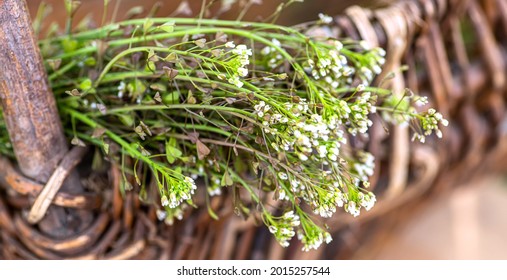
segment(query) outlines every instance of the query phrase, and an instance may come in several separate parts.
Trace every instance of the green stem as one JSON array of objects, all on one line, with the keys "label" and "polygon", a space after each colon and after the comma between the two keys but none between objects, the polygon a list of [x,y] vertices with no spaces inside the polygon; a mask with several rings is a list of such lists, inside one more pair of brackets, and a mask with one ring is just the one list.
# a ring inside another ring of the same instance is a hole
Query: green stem
[{"label": "green stem", "polygon": [[62,75],[74,67],[77,63],[77,61],[76,60],[72,60],[72,61],[68,63],[54,72],[48,76],[49,81],[51,81]]},{"label": "green stem", "polygon": [[[220,106],[200,104],[169,104],[165,105],[135,105],[125,106],[114,108],[109,108],[106,113],[108,115],[121,113],[125,112],[136,111],[149,111],[164,110],[187,109],[192,109],[211,110],[227,112],[236,113],[237,115],[241,115],[241,118],[254,123],[258,123],[254,119],[250,118],[255,116],[254,114],[237,108],[231,107]],[[99,112],[95,112],[90,115],[95,116],[99,116],[103,114]]]}]

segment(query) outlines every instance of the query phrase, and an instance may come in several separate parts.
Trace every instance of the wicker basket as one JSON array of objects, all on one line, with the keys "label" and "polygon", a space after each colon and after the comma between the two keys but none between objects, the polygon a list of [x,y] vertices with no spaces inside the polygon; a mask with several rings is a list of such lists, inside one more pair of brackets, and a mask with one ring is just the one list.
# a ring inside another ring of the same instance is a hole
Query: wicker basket
[{"label": "wicker basket", "polygon": [[[336,17],[332,28],[306,26],[309,33],[366,40],[370,45],[384,47],[388,53],[383,76],[407,64],[408,70],[389,79],[390,87],[396,92],[403,92],[405,87],[429,97],[431,106],[437,108],[450,122],[442,140],[430,139],[425,146],[410,141],[407,128],[393,127],[387,135],[379,122],[372,129],[368,150],[377,158],[376,171],[371,182],[379,198],[378,206],[356,219],[341,213],[327,221],[335,241],[329,245],[308,253],[300,252],[298,245],[282,249],[263,226],[259,226],[254,218],[244,219],[235,214],[234,208],[226,197],[214,197],[210,204],[221,220],[212,220],[205,207],[188,211],[184,220],[170,227],[157,222],[155,210],[141,203],[135,191],[127,193],[125,198],[120,195],[119,167],[112,165],[104,173],[82,174],[88,180],[94,180],[99,187],[93,192],[75,192],[63,189],[55,194],[49,211],[65,211],[72,208],[80,219],[73,220],[75,232],[53,233],[44,225],[35,226],[27,223],[34,211],[27,212],[33,205],[51,197],[44,192],[45,186],[23,176],[8,159],[0,159],[0,259],[60,259],[64,258],[91,259],[301,259],[368,258],[369,254],[393,226],[406,218],[429,198],[477,175],[486,172],[502,170],[507,154],[507,117],[505,108],[507,91],[507,0],[408,0],[399,2],[384,9],[374,10],[351,7],[342,15]],[[85,154],[85,150],[73,149],[64,156],[59,165],[74,167]],[[68,176],[68,167],[64,173],[52,177]],[[38,214],[44,214],[47,209],[42,207]],[[203,199],[196,204],[205,205]]]}]

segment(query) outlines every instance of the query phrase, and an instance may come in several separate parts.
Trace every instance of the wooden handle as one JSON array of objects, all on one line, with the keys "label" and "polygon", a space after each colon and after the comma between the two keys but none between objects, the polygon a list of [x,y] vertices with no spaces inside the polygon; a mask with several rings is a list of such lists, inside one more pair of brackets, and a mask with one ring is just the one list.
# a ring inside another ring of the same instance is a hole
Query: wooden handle
[{"label": "wooden handle", "polygon": [[49,86],[43,63],[32,28],[26,3],[22,0],[1,0],[0,5],[0,65],[3,70],[0,74],[0,97],[4,116],[20,169],[26,175],[40,182],[46,182],[67,150],[67,145],[53,95]]},{"label": "wooden handle", "polygon": [[[0,0],[0,70],[0,98],[5,120],[9,134],[20,169],[27,176],[42,183],[46,183],[68,150],[67,143],[59,117],[54,97],[49,84],[42,59],[32,27],[29,13],[24,0]],[[53,206],[39,225],[41,230],[52,236],[68,236],[83,228],[90,220],[90,213],[72,210],[68,211],[60,207]],[[72,172],[61,188],[70,193],[79,193],[83,191],[77,172]],[[76,221],[74,228],[69,225],[71,221]]]}]

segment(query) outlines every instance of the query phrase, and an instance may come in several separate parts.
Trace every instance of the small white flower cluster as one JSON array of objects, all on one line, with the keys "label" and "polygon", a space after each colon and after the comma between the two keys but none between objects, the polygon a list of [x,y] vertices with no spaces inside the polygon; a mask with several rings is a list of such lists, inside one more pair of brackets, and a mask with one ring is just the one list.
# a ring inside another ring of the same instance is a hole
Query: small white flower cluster
[{"label": "small white flower cluster", "polygon": [[185,210],[188,206],[187,204],[181,204],[179,207],[167,209],[166,207],[166,211],[162,210],[157,210],[156,214],[158,219],[168,225],[173,225],[174,223],[175,217],[178,221],[183,219],[183,214]]},{"label": "small white flower cluster", "polygon": [[307,65],[307,70],[315,80],[322,80],[328,84],[333,90],[344,84],[349,85],[353,83],[353,76],[357,73],[363,83],[370,84],[376,75],[380,74],[382,70],[382,66],[385,62],[385,51],[380,48],[376,48],[370,49],[366,42],[361,42],[360,46],[365,52],[364,59],[359,62],[352,58],[348,58],[342,53],[343,46],[342,42],[335,40],[333,48],[315,48],[316,59],[308,58]]},{"label": "small white flower cluster", "polygon": [[[312,199],[310,203],[314,213],[320,215],[321,217],[328,218],[332,217],[336,211],[336,207],[343,207],[345,202],[347,204],[347,196],[337,187],[339,186],[337,182],[334,182],[333,185],[329,186],[322,191],[317,193],[322,194],[318,199]],[[313,195],[312,193],[308,193],[309,197]]]},{"label": "small white flower cluster", "polygon": [[370,192],[366,193],[359,192],[355,200],[350,200],[345,206],[345,211],[355,217],[359,216],[360,214],[361,207],[362,207],[367,211],[371,210],[375,204],[376,202],[376,198],[374,194]]},{"label": "small white flower cluster", "polygon": [[168,190],[169,198],[164,194],[161,198],[161,203],[163,207],[175,208],[179,206],[183,201],[191,199],[192,195],[194,194],[197,187],[194,181],[191,177],[185,177],[183,181],[178,184],[174,184],[170,186]]},{"label": "small white flower cluster", "polygon": [[261,51],[261,54],[267,58],[267,63],[268,67],[272,69],[280,65],[280,62],[284,60],[283,59],[282,55],[278,52],[274,46],[278,47],[280,48],[282,47],[280,41],[276,40],[278,39],[273,38],[271,41],[273,45],[273,46],[268,46],[264,47]]},{"label": "small white flower cluster", "polygon": [[345,124],[349,127],[348,131],[354,136],[358,133],[365,134],[368,130],[369,127],[373,124],[372,120],[368,116],[369,114],[375,112],[376,108],[373,104],[375,100],[373,100],[370,92],[363,92],[355,101],[352,106],[347,106],[349,109]]},{"label": "small white flower cluster", "polygon": [[424,96],[417,96],[415,99],[415,105],[420,107],[425,105],[428,104],[429,100],[428,102],[428,97]]},{"label": "small white flower cluster", "polygon": [[319,50],[317,62],[310,58],[307,62],[308,67],[307,69],[311,74],[315,80],[319,80],[323,79],[332,89],[338,88],[342,83],[346,83],[350,84],[352,81],[352,76],[355,72],[354,68],[349,66],[346,56],[340,54],[340,50],[344,47],[340,41],[335,41],[335,48],[330,50],[327,49]]},{"label": "small white flower cluster", "polygon": [[365,59],[368,63],[360,68],[360,75],[363,82],[369,84],[373,80],[374,76],[380,74],[382,71],[382,67],[385,63],[385,57],[386,53],[384,49],[380,48],[376,48],[370,49],[370,47],[366,41],[360,41],[360,45],[366,52]]},{"label": "small white flower cluster", "polygon": [[356,217],[360,215],[360,205],[359,205],[354,201],[349,201],[345,207],[345,211],[349,213],[353,216]]},{"label": "small white flower cluster", "polygon": [[229,83],[234,85],[240,89],[245,83],[240,79],[248,75],[248,69],[247,67],[250,63],[250,58],[253,54],[251,49],[248,49],[246,45],[242,44],[236,46],[233,41],[225,43],[225,47],[232,49],[232,54],[236,55],[236,59],[231,60],[229,63],[233,69],[232,74],[228,79]]},{"label": "small white flower cluster", "polygon": [[359,200],[360,205],[365,208],[366,211],[368,211],[373,208],[374,204],[375,206],[376,199],[375,195],[371,192],[367,193],[368,194],[360,193],[358,194]]},{"label": "small white flower cluster", "polygon": [[295,234],[294,228],[300,226],[300,217],[291,210],[287,212],[281,217],[272,222],[268,227],[270,232],[274,235],[276,239],[282,247],[289,247],[289,242]]},{"label": "small white flower cluster", "polygon": [[[340,128],[341,120],[336,116],[332,116],[328,119],[324,119],[322,115],[312,113],[309,108],[309,105],[303,97],[298,103],[290,103],[288,102],[284,104],[285,109],[291,113],[294,118],[288,118],[275,110],[263,101],[254,106],[254,112],[262,121],[263,128],[264,132],[276,136],[275,141],[270,144],[277,151],[282,151],[293,152],[302,161],[307,161],[315,153],[316,159],[320,162],[326,159],[334,162],[338,160],[340,143],[346,143],[343,130]],[[283,133],[287,137],[281,137],[279,132]]]},{"label": "small white flower cluster", "polygon": [[327,245],[328,244],[332,241],[332,238],[330,234],[317,227],[313,227],[306,229],[306,233],[301,230],[298,231],[298,238],[304,246],[302,247],[302,251],[308,251],[311,249],[318,249],[324,241]]},{"label": "small white flower cluster", "polygon": [[411,141],[418,139],[421,143],[425,143],[425,137],[431,135],[434,131],[437,138],[442,138],[442,132],[439,128],[439,124],[446,126],[448,125],[448,121],[444,118],[443,118],[442,114],[438,112],[435,109],[431,108],[425,113],[421,115],[424,117],[421,120],[421,125],[424,132],[424,136],[418,133],[415,133]]},{"label": "small white flower cluster", "polygon": [[209,195],[212,196],[217,196],[222,194],[221,187],[221,181],[219,177],[214,174],[210,177],[212,178],[209,180],[210,185],[207,189]]},{"label": "small white flower cluster", "polygon": [[118,95],[117,93],[118,98],[122,99],[126,90],[126,85],[124,81],[121,81],[118,86],[117,88],[118,90]]},{"label": "small white flower cluster", "polygon": [[359,162],[354,162],[353,167],[353,168],[357,174],[358,178],[363,181],[368,181],[368,178],[373,175],[374,171],[375,165],[374,161],[375,159],[373,155],[365,151],[359,151],[358,158]]},{"label": "small white flower cluster", "polygon": [[322,13],[320,13],[318,14],[319,20],[318,22],[324,24],[328,24],[332,23],[333,19],[332,17]]},{"label": "small white flower cluster", "polygon": [[254,112],[262,122],[264,132],[273,136],[273,140],[270,145],[277,152],[295,155],[297,160],[305,165],[310,173],[321,172],[319,184],[302,179],[297,175],[285,170],[277,172],[277,177],[285,187],[279,186],[277,200],[289,200],[290,196],[287,191],[308,203],[315,213],[325,218],[331,217],[336,211],[337,207],[345,207],[351,214],[358,214],[361,206],[360,200],[350,202],[347,194],[343,193],[341,185],[343,181],[339,170],[343,164],[350,164],[350,170],[354,170],[355,176],[349,180],[350,187],[356,189],[361,181],[368,183],[368,177],[373,175],[374,165],[374,157],[369,153],[362,151],[350,162],[340,161],[340,146],[347,143],[344,133],[343,128],[348,126],[353,128],[349,133],[366,133],[371,123],[368,116],[374,109],[370,92],[363,92],[350,104],[343,100],[335,99],[335,109],[323,116],[312,112],[311,107],[304,98],[300,98],[297,103],[284,103],[285,109],[293,115],[290,119],[286,117],[264,101],[260,101],[254,108]]}]

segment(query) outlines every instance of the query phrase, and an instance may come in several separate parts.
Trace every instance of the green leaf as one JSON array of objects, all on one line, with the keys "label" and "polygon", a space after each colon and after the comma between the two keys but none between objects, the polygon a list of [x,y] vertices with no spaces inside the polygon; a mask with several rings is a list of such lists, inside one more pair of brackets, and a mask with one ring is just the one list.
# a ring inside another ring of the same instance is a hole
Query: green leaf
[{"label": "green leaf", "polygon": [[120,119],[120,120],[125,126],[132,127],[134,124],[134,118],[129,114],[120,114],[116,116]]},{"label": "green leaf", "polygon": [[78,42],[69,38],[65,38],[62,42],[62,46],[64,50],[65,53],[68,53],[73,51],[77,49],[78,47]]},{"label": "green leaf", "polygon": [[147,18],[144,22],[143,27],[143,33],[146,34],[147,34],[148,30],[153,26],[154,22],[151,18]]},{"label": "green leaf", "polygon": [[145,84],[139,79],[135,79],[135,80],[128,83],[127,85],[127,89],[132,95],[133,99],[137,98],[138,95],[143,94],[146,90],[147,89]]},{"label": "green leaf", "polygon": [[84,80],[80,83],[79,88],[84,91],[87,91],[91,89],[92,87],[92,81],[88,78]]},{"label": "green leaf", "polygon": [[171,93],[167,93],[163,95],[162,100],[164,104],[179,104],[180,98],[180,94],[178,91],[174,91]]},{"label": "green leaf", "polygon": [[156,54],[153,49],[150,49],[148,52],[148,56],[147,56],[149,61],[151,61],[155,62],[159,61],[159,57]]},{"label": "green leaf", "polygon": [[107,156],[109,153],[109,149],[110,145],[104,142],[103,141],[103,146],[104,152]]},{"label": "green leaf", "polygon": [[163,59],[167,62],[169,62],[174,63],[178,61],[178,55],[175,53],[171,53],[169,54]]},{"label": "green leaf", "polygon": [[156,69],[156,67],[155,62],[151,61],[148,61],[145,68],[146,71],[155,71]]},{"label": "green leaf", "polygon": [[96,61],[95,58],[91,57],[89,57],[85,59],[84,64],[87,66],[94,66],[96,65]]},{"label": "green leaf", "polygon": [[221,186],[232,186],[234,182],[233,181],[228,171],[225,171],[221,180]]},{"label": "green leaf", "polygon": [[192,91],[190,90],[188,91],[187,102],[189,104],[196,104],[197,100],[196,99],[193,95]]},{"label": "green leaf", "polygon": [[70,14],[72,11],[72,0],[65,0],[64,2],[65,8],[67,13]]},{"label": "green leaf", "polygon": [[169,21],[159,26],[158,28],[168,33],[172,33],[174,31],[174,27],[175,23],[174,21]]},{"label": "green leaf", "polygon": [[64,3],[66,11],[69,15],[75,14],[74,13],[81,4],[81,2],[80,1],[70,0],[65,0]]},{"label": "green leaf", "polygon": [[182,152],[176,148],[174,147],[172,147],[168,146],[170,147],[166,147],[166,156],[168,163],[173,164],[178,158],[178,157],[182,155]]},{"label": "green leaf", "polygon": [[178,146],[175,138],[170,138],[168,142],[167,140],[165,144],[166,153],[166,157],[169,163],[172,164],[184,154],[179,150],[177,146]]}]

